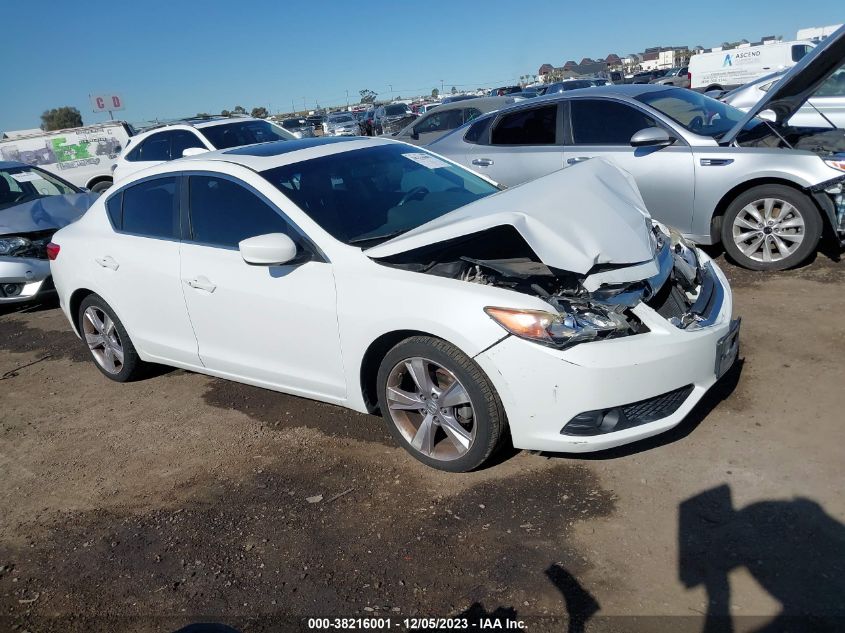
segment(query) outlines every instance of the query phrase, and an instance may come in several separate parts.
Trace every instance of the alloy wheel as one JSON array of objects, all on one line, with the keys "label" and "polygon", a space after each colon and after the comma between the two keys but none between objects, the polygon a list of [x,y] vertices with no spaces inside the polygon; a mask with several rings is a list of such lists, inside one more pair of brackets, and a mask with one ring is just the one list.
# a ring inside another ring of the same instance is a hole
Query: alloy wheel
[{"label": "alloy wheel", "polygon": [[113,321],[101,308],[94,306],[89,306],[83,314],[82,324],[83,334],[87,344],[96,362],[107,372],[111,374],[119,374],[124,364],[124,352],[120,337]]},{"label": "alloy wheel", "polygon": [[454,373],[431,360],[419,357],[412,357],[397,363],[389,374],[386,387],[387,413],[401,434],[413,448],[428,457],[444,461],[458,459],[467,453],[472,446],[476,435],[475,411],[468,393]]},{"label": "alloy wheel", "polygon": [[778,198],[764,198],[752,202],[740,209],[732,224],[732,234],[735,245],[747,257],[753,260],[766,263],[782,261],[797,251],[805,237],[805,222],[801,213],[793,204]]}]

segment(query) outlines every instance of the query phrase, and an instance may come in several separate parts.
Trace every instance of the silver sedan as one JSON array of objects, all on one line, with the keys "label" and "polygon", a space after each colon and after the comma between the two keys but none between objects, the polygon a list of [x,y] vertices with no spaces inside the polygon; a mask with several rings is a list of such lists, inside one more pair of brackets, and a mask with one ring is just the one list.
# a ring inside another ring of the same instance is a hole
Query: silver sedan
[{"label": "silver sedan", "polygon": [[589,88],[527,101],[483,117],[430,144],[428,148],[510,187],[593,157],[604,157],[630,173],[635,179],[650,213],[696,243],[713,244],[721,241],[730,256],[741,265],[757,270],[779,270],[797,265],[814,253],[825,225],[841,240],[845,237],[845,134],[842,130],[789,128],[785,122],[808,97],[807,89],[826,80],[845,56],[845,28],[802,60],[765,100],[747,113],[688,89],[655,85],[623,85]]}]

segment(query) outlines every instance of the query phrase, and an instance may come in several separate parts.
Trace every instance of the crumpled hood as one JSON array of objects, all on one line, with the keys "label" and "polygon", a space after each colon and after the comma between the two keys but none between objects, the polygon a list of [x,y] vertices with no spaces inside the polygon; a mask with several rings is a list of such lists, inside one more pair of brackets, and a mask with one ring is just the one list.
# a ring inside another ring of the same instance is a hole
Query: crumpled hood
[{"label": "crumpled hood", "polygon": [[374,258],[386,257],[503,225],[514,226],[546,266],[584,275],[598,264],[633,264],[654,260],[654,250],[650,233],[650,217],[636,184],[631,176],[603,159],[592,159],[466,205],[388,241],[364,251],[367,256]]},{"label": "crumpled hood", "polygon": [[0,235],[19,234],[61,228],[69,224],[84,214],[100,195],[88,192],[84,193],[51,196],[26,202],[4,209],[0,209]]}]

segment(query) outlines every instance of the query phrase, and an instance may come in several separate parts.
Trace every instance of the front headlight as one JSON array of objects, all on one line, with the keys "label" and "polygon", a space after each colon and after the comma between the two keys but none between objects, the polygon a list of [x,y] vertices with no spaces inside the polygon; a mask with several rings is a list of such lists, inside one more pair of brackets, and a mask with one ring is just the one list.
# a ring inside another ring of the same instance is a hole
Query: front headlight
[{"label": "front headlight", "polygon": [[841,171],[845,171],[845,159],[836,159],[832,160],[824,160],[825,164],[834,169],[836,169]]},{"label": "front headlight", "polygon": [[0,239],[0,256],[14,256],[19,252],[27,250],[31,245],[31,241],[22,237],[4,237]]},{"label": "front headlight", "polygon": [[560,349],[579,343],[595,339],[600,333],[628,330],[628,325],[623,316],[591,306],[570,307],[572,311],[560,314],[536,310],[524,310],[496,307],[483,308],[488,316],[513,335],[529,340]]}]

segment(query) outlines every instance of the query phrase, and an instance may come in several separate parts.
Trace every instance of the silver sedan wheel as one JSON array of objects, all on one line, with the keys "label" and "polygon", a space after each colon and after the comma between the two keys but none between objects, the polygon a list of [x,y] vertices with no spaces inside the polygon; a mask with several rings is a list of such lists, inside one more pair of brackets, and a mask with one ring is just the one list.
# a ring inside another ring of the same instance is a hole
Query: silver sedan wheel
[{"label": "silver sedan wheel", "polygon": [[120,338],[113,321],[102,309],[95,306],[90,306],[84,311],[82,327],[86,342],[96,362],[107,372],[113,374],[118,374],[123,367],[124,357],[124,352]]},{"label": "silver sedan wheel", "polygon": [[785,200],[774,198],[764,198],[750,203],[741,209],[734,220],[732,228],[732,235],[737,248],[747,257],[753,260],[766,263],[782,261],[797,251],[805,236],[805,225],[803,216],[797,208]]},{"label": "silver sedan wheel", "polygon": [[388,414],[404,438],[418,451],[424,455],[439,460],[448,461],[463,457],[472,446],[476,435],[475,411],[467,391],[452,372],[432,361],[421,357],[411,357],[395,365],[388,376],[386,391]]}]

